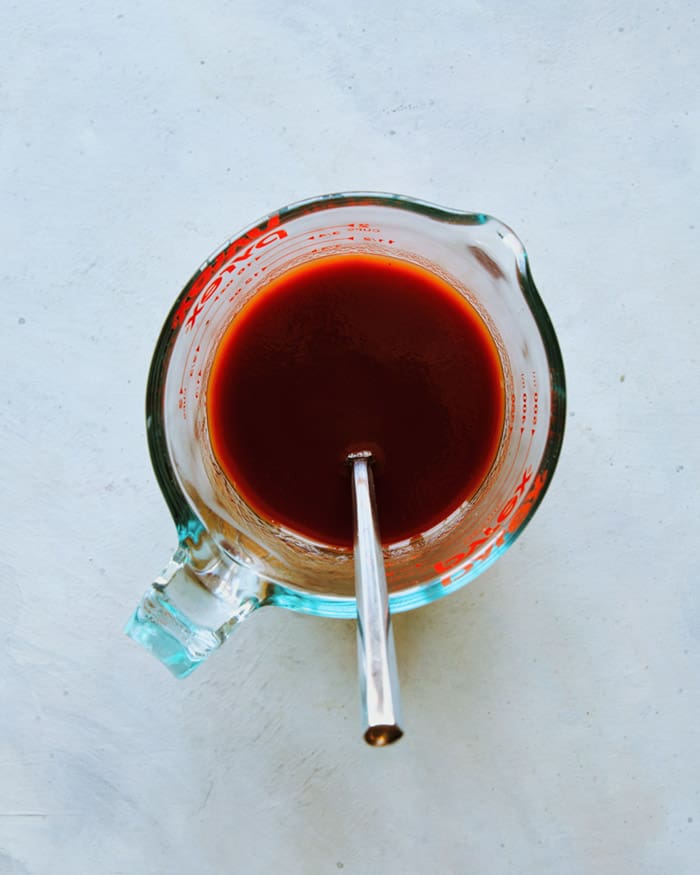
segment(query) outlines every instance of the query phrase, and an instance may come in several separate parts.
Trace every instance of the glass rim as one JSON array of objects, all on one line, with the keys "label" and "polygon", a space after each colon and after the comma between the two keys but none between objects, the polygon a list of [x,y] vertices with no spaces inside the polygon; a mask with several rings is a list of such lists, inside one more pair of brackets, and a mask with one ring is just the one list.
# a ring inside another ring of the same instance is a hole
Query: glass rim
[{"label": "glass rim", "polygon": [[[404,195],[366,191],[353,191],[321,195],[292,203],[266,215],[229,238],[208,256],[184,286],[169,311],[158,338],[151,361],[146,390],[146,419],[149,453],[158,484],[176,526],[180,543],[191,540],[196,543],[204,527],[179,485],[171,460],[166,436],[164,402],[166,374],[173,343],[182,326],[174,323],[191,290],[206,269],[229,248],[232,256],[250,242],[250,236],[254,231],[262,232],[273,223],[285,224],[302,215],[349,206],[377,206],[401,210],[432,218],[444,224],[467,225],[492,225],[515,256],[518,284],[542,338],[551,379],[551,409],[547,440],[537,471],[532,472],[531,485],[520,498],[524,504],[535,482],[541,484],[513,532],[508,532],[496,543],[497,533],[483,543],[483,560],[477,554],[469,561],[479,564],[447,585],[439,574],[424,583],[390,594],[390,610],[396,612],[414,609],[456,591],[481,574],[514,543],[532,518],[547,491],[556,467],[563,440],[566,412],[565,374],[560,347],[551,321],[531,274],[527,252],[522,242],[509,226],[488,214],[455,210]],[[261,576],[265,595],[261,604],[272,604],[310,615],[350,618],[356,617],[355,597],[342,597],[309,592]],[[459,564],[450,570],[453,574],[461,569]]]}]

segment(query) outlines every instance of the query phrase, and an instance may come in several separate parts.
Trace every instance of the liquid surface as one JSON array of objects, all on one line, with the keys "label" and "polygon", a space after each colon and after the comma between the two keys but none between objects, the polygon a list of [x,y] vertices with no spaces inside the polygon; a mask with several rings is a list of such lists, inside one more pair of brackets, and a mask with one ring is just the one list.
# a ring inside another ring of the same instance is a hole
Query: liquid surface
[{"label": "liquid surface", "polygon": [[401,260],[371,254],[331,255],[295,268],[273,281],[247,304],[225,333],[213,363],[207,390],[207,410],[212,448],[224,472],[242,496],[261,516],[326,545],[352,546],[353,524],[350,470],[344,461],[348,452],[368,448],[377,456],[374,473],[381,539],[387,545],[431,529],[473,495],[487,474],[498,450],[504,418],[503,376],[496,346],[479,315],[451,286],[424,269]]}]

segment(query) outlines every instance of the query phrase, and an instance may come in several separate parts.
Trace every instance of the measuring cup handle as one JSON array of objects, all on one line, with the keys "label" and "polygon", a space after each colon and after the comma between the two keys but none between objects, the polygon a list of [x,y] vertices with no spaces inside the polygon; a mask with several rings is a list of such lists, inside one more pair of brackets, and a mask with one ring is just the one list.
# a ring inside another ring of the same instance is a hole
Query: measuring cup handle
[{"label": "measuring cup handle", "polygon": [[151,653],[178,678],[186,677],[224,643],[237,624],[259,606],[260,579],[252,569],[238,563],[218,548],[204,531],[195,545],[188,541],[181,543],[165,569],[146,592],[125,628],[125,633]]}]

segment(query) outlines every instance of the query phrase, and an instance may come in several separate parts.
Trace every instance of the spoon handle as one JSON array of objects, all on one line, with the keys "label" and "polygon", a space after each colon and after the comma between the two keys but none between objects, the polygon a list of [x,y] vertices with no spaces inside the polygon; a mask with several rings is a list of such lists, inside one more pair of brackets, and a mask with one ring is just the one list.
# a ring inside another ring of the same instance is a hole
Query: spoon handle
[{"label": "spoon handle", "polygon": [[397,740],[402,736],[398,674],[382,550],[377,520],[370,452],[352,454],[348,457],[353,466],[354,541],[355,585],[356,590],[358,658],[364,724],[366,728],[364,737],[369,745],[384,746]]}]

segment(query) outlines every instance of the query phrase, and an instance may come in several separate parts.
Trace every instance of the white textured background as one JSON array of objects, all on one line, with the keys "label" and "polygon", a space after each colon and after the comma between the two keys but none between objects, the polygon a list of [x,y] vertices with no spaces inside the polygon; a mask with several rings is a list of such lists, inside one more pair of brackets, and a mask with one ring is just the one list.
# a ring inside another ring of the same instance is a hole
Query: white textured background
[{"label": "white textured background", "polygon": [[[0,586],[0,875],[148,875],[450,873],[541,875],[695,875],[700,865],[700,696],[698,361],[700,298],[700,30],[695,2],[514,2],[338,0],[61,3],[4,2],[0,32],[0,406],[3,563]],[[266,610],[241,627],[219,656],[181,683],[122,635],[123,622],[175,543],[174,531],[149,466],[142,402],[150,354],[170,303],[200,261],[226,237],[273,208],[313,194],[355,188],[397,191],[458,208],[487,211],[510,223],[528,245],[537,282],[557,329],[568,368],[569,412],[564,451],[552,489],[526,535],[490,572],[451,598],[396,620],[407,736],[392,750],[370,750],[360,740],[353,625]]]}]

